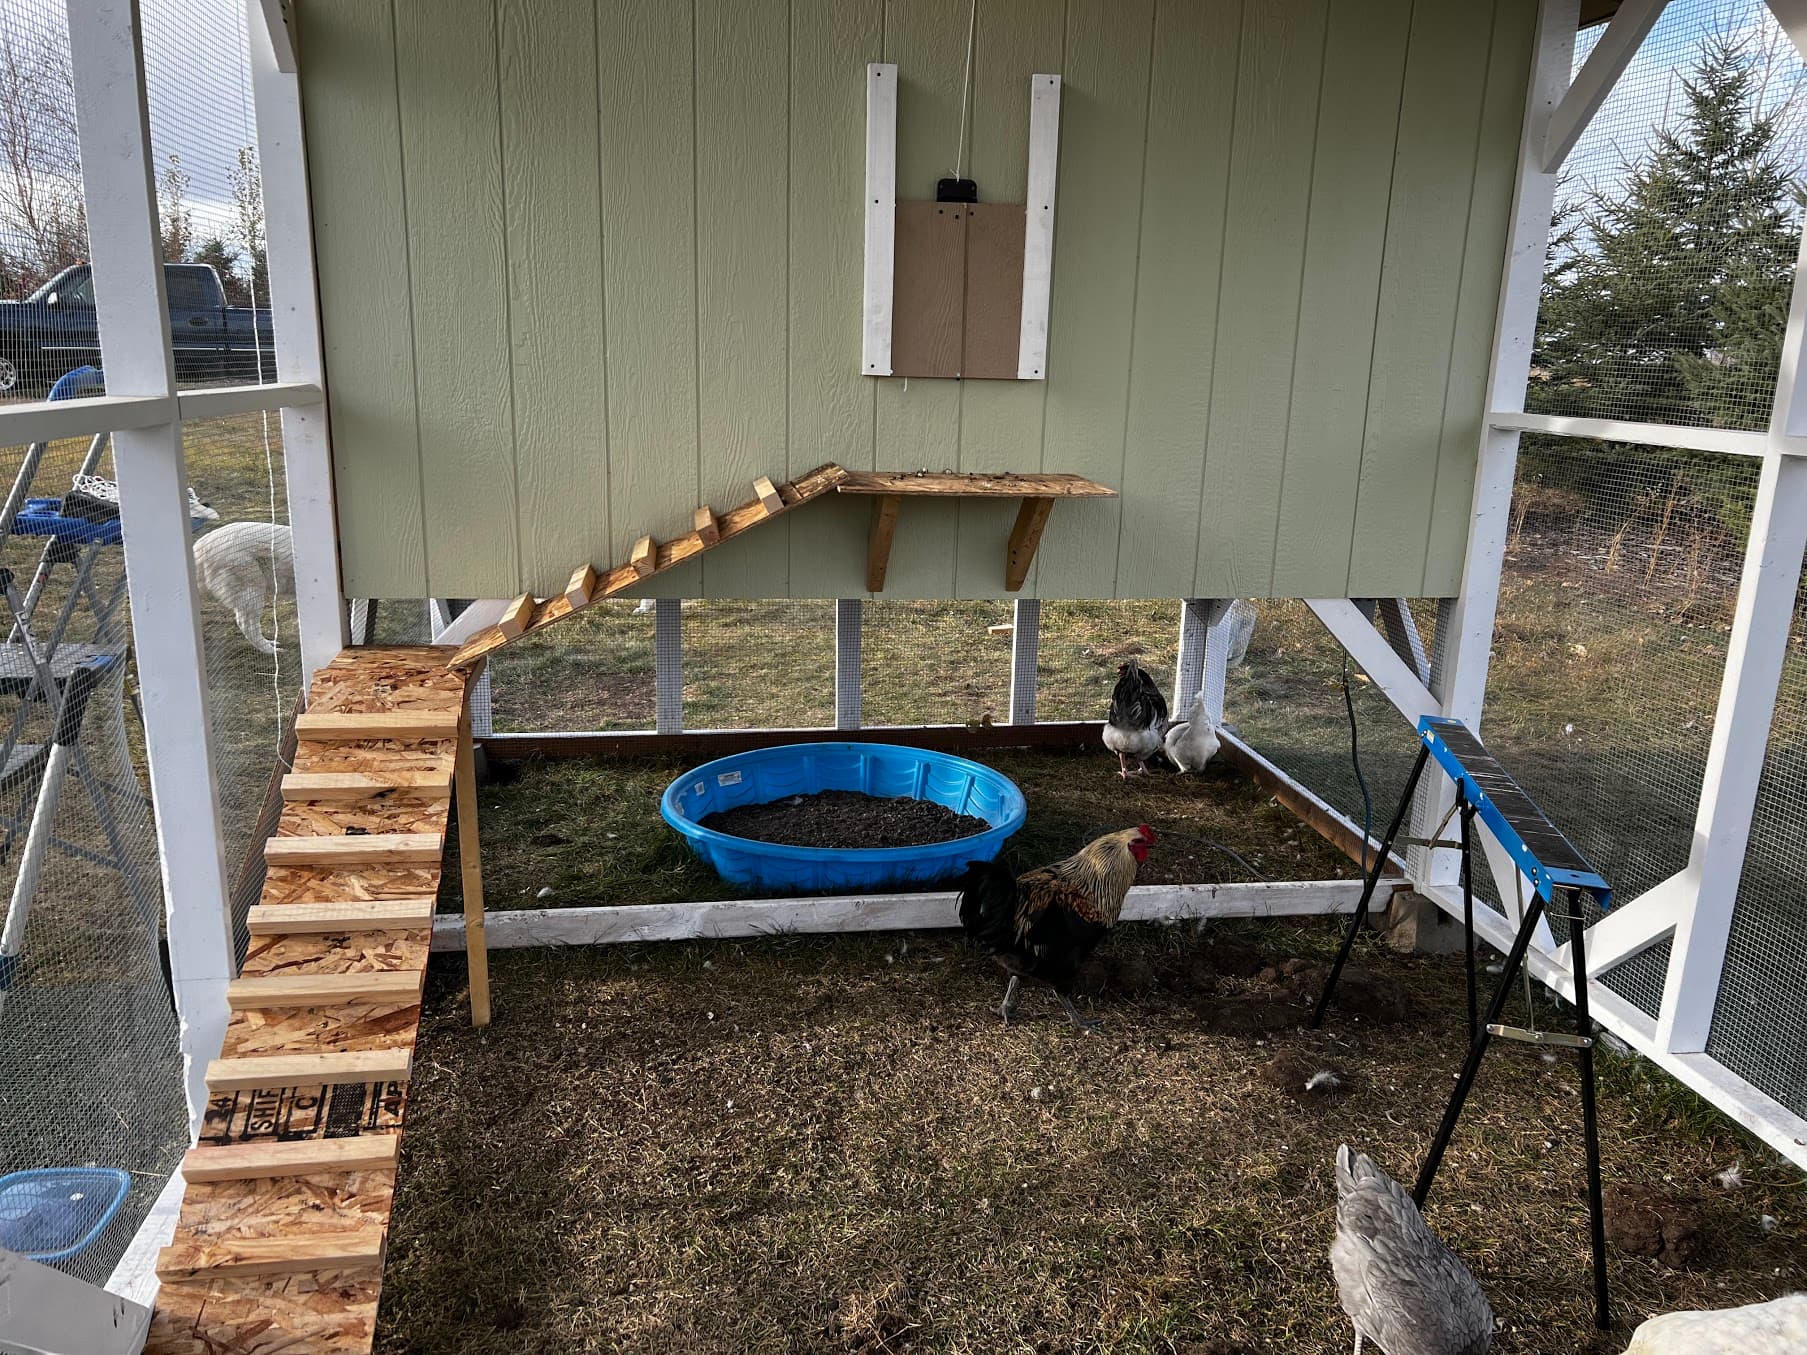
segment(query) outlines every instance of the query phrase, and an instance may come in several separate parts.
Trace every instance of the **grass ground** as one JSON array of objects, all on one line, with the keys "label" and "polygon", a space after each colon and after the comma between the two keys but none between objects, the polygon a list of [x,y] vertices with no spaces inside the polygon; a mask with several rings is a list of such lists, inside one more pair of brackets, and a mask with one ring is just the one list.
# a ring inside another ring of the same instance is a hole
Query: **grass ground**
[{"label": "grass ground", "polygon": [[[1108,944],[1134,991],[1096,998],[1103,1037],[1077,1037],[1045,995],[1030,994],[1011,1028],[991,1016],[1001,976],[946,933],[497,953],[493,960],[496,1024],[471,1030],[456,958],[435,960],[419,1052],[377,1346],[386,1355],[438,1352],[1230,1352],[1307,1355],[1349,1348],[1325,1257],[1332,1229],[1331,1154],[1347,1140],[1408,1175],[1435,1125],[1459,1051],[1460,967],[1364,945],[1361,964],[1404,989],[1411,1013],[1397,1025],[1337,1015],[1322,1034],[1214,1035],[1200,1016],[1200,999],[1257,1000],[1270,993],[1225,938],[1256,948],[1258,961],[1329,954],[1333,923],[1127,926]],[[1575,1070],[1510,1045],[1491,1056],[1430,1204],[1431,1221],[1476,1271],[1500,1318],[1499,1355],[1561,1355],[1622,1349],[1629,1327],[1651,1311],[1752,1302],[1807,1285],[1807,1197],[1800,1178],[1674,1084],[1633,1061],[1604,1057],[1601,1104],[1608,1181],[1648,1184],[1699,1209],[1702,1255],[1679,1269],[1613,1251],[1616,1335],[1597,1345],[1590,1334]],[[1281,1049],[1343,1070],[1349,1091],[1332,1102],[1301,1104],[1268,1083],[1264,1070]],[[1713,1178],[1738,1160],[1747,1184],[1726,1191]]]}]

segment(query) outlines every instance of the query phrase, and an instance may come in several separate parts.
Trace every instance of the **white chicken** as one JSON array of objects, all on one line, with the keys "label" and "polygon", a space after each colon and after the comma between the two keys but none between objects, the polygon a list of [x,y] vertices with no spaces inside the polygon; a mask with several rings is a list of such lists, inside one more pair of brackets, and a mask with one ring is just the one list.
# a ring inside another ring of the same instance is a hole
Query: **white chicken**
[{"label": "white chicken", "polygon": [[1216,728],[1206,713],[1203,692],[1196,695],[1183,720],[1171,725],[1164,737],[1164,751],[1181,774],[1202,771],[1222,745]]},{"label": "white chicken", "polygon": [[1771,1302],[1715,1311],[1679,1312],[1654,1316],[1638,1327],[1624,1355],[1794,1355],[1807,1350],[1807,1294],[1794,1294]]},{"label": "white chicken", "polygon": [[1153,680],[1132,657],[1118,667],[1119,677],[1114,689],[1103,735],[1105,746],[1119,756],[1120,776],[1126,779],[1132,774],[1146,773],[1146,761],[1161,750],[1169,714],[1167,703]]}]

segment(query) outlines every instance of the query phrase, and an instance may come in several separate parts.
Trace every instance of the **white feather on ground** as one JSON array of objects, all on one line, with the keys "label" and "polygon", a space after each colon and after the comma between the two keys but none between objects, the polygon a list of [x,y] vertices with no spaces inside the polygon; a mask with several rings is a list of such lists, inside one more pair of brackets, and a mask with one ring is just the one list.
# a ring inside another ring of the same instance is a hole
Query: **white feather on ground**
[{"label": "white feather on ground", "polygon": [[1721,1187],[1728,1190],[1741,1188],[1744,1183],[1742,1175],[1740,1162],[1734,1162],[1731,1166],[1716,1174],[1716,1179]]},{"label": "white feather on ground", "polygon": [[1341,1087],[1341,1080],[1332,1070],[1324,1069],[1312,1074],[1305,1082],[1304,1087],[1305,1092],[1335,1091]]},{"label": "white feather on ground", "polygon": [[1432,1233],[1410,1196],[1366,1155],[1354,1154],[1343,1144],[1336,1154],[1337,1227],[1329,1254],[1342,1305],[1361,1337],[1376,1342],[1387,1355],[1485,1355],[1491,1343],[1493,1316],[1487,1299],[1467,1267]]},{"label": "white feather on ground", "polygon": [[1766,1303],[1716,1311],[1682,1312],[1654,1316],[1638,1327],[1624,1355],[1800,1355],[1807,1350],[1807,1294],[1795,1294]]},{"label": "white feather on ground", "polygon": [[275,655],[277,646],[262,634],[262,617],[276,597],[294,597],[294,563],[291,531],[288,526],[254,521],[240,521],[226,524],[202,536],[193,547],[197,580],[212,597],[233,611],[237,627],[250,643],[264,654]]},{"label": "white feather on ground", "polygon": [[1182,774],[1202,771],[1220,749],[1221,741],[1215,728],[1206,715],[1204,697],[1201,693],[1196,695],[1183,720],[1170,726],[1164,740],[1164,748],[1168,757]]}]

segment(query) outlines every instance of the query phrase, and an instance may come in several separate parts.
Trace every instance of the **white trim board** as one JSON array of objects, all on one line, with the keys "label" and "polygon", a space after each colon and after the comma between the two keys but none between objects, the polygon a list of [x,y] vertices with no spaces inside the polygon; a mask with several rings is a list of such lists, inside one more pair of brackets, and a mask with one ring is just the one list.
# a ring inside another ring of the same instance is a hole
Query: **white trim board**
[{"label": "white trim board", "polygon": [[867,101],[865,182],[864,304],[861,372],[869,377],[892,375],[892,321],[895,256],[896,181],[897,67],[894,63],[872,63],[867,66]]},{"label": "white trim board", "polygon": [[1766,453],[1767,439],[1763,432],[1551,415],[1516,411],[1495,411],[1488,416],[1489,427],[1497,430],[1537,432],[1560,436],[1669,447],[1759,458]]},{"label": "white trim board", "polygon": [[[489,948],[614,944],[786,934],[823,934],[957,928],[957,895],[950,891],[570,908],[493,910],[484,927]],[[1363,888],[1361,880],[1136,886],[1131,889],[1122,914],[1124,921],[1331,915],[1353,913]],[[463,917],[443,914],[434,920],[433,951],[463,950]],[[1376,906],[1383,909],[1395,890],[1406,887],[1402,880],[1387,879],[1376,892]]]},{"label": "white trim board", "polygon": [[1020,323],[1018,380],[1045,380],[1047,370],[1048,320],[1050,307],[1061,92],[1061,76],[1039,72],[1031,77],[1031,102],[1027,180],[1025,198],[1025,235]]}]

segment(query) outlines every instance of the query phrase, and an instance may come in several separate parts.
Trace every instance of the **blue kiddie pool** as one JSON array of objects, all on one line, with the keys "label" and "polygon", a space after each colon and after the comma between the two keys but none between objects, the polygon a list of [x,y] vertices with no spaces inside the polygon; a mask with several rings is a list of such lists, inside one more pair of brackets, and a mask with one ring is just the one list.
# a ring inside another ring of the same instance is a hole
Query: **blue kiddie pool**
[{"label": "blue kiddie pool", "polygon": [[[661,800],[661,816],[727,881],[746,888],[797,893],[866,893],[904,886],[926,887],[960,875],[969,861],[992,859],[1026,820],[1026,802],[1014,782],[990,768],[964,758],[916,748],[874,743],[826,742],[787,745],[748,752],[706,763],[671,782]],[[719,811],[829,790],[855,791],[882,798],[902,797],[929,800],[988,822],[988,831],[946,842],[898,848],[822,848],[782,845],[738,837],[700,826],[700,820]]]}]

